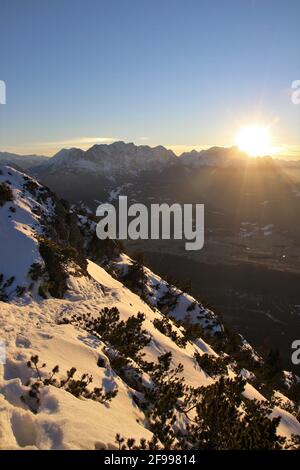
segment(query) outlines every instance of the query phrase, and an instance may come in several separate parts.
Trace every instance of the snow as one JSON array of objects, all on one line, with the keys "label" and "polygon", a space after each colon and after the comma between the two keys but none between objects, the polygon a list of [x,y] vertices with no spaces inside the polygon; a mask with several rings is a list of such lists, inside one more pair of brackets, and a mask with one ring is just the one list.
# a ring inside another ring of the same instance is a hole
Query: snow
[{"label": "snow", "polygon": [[138,175],[141,170],[148,170],[155,167],[160,168],[173,164],[177,161],[177,157],[172,151],[160,146],[152,148],[146,145],[137,146],[132,143],[119,142],[115,142],[111,144],[104,144],[94,145],[86,151],[77,148],[63,149],[47,161],[34,169],[37,174],[47,174],[63,170],[78,173],[85,172],[104,175],[111,177],[115,174],[126,172],[127,174]]},{"label": "snow", "polygon": [[[103,356],[103,344],[86,333],[78,331],[71,325],[55,325],[56,316],[62,316],[68,308],[70,313],[88,311],[92,309],[97,311],[100,307],[99,303],[89,305],[83,296],[81,301],[59,301],[54,299],[31,303],[27,306],[1,304],[1,328],[5,329],[5,334],[8,359],[5,365],[2,365],[0,386],[1,410],[5,412],[5,423],[1,422],[0,428],[6,440],[0,439],[0,448],[8,448],[7,433],[2,427],[11,427],[11,437],[10,448],[17,446],[21,447],[34,446],[40,449],[91,449],[103,442],[111,448],[113,445],[116,432],[135,438],[143,437],[150,438],[151,434],[136,420],[143,421],[143,416],[132,401],[129,389],[111,369],[97,367],[98,356]],[[85,373],[93,374],[93,386],[104,386],[106,390],[118,386],[118,396],[107,406],[89,400],[77,399],[65,391],[52,387],[46,387],[45,394],[41,399],[41,411],[35,416],[29,411],[25,410],[20,398],[25,383],[29,376],[29,371],[25,363],[33,354],[38,354],[41,360],[51,369],[58,363],[62,375],[73,366],[76,367],[78,375]],[[25,422],[30,421],[33,430],[28,442],[19,437]],[[106,275],[103,271],[103,285],[107,284]],[[106,299],[103,293],[102,302]],[[16,427],[15,422],[20,423]]]},{"label": "snow", "polygon": [[[153,300],[151,307],[104,269],[93,262],[88,260],[88,276],[75,277],[70,275],[68,282],[69,289],[64,299],[42,299],[37,296],[25,296],[21,299],[13,297],[9,302],[0,302],[0,329],[6,352],[6,361],[0,361],[0,449],[85,449],[116,448],[115,437],[117,432],[126,437],[150,439],[152,435],[145,425],[145,417],[133,400],[133,390],[110,368],[107,347],[100,339],[71,324],[58,323],[59,320],[77,315],[97,316],[103,307],[117,307],[123,320],[140,312],[146,316],[143,326],[151,336],[151,342],[144,348],[145,360],[154,361],[162,354],[172,351],[172,366],[183,364],[183,375],[187,384],[197,387],[211,384],[215,381],[201,369],[194,359],[195,353],[218,355],[201,337],[193,343],[188,342],[185,348],[181,348],[168,337],[159,332],[154,326],[154,320],[163,317],[157,308],[157,302],[171,286],[146,268],[147,288]],[[36,235],[42,232],[41,220],[33,211],[38,204],[23,187],[25,177],[15,170],[5,169],[0,181],[10,179],[14,189],[14,201],[0,208],[1,231],[0,236],[0,250],[1,270],[7,276],[16,275],[15,284],[23,285],[29,282],[27,273],[31,263],[40,260]],[[107,391],[118,388],[118,395],[105,405],[85,398],[77,398],[64,390],[50,385],[42,388],[39,412],[35,415],[20,398],[29,389],[25,386],[32,373],[26,364],[32,355],[38,355],[40,362],[47,365],[40,373],[45,374],[59,364],[59,377],[65,377],[68,370],[75,366],[77,378],[86,373],[93,375],[92,387],[102,387]],[[289,437],[293,433],[300,433],[300,425],[292,415],[276,407],[273,413],[282,417],[279,432]],[[213,312],[197,304],[189,311],[192,321],[211,323],[215,329],[222,328]],[[178,301],[171,314],[181,320],[187,313],[187,308],[195,303],[195,299],[177,289]],[[265,398],[248,382],[244,392],[247,397],[261,400]],[[125,272],[132,261],[123,254],[115,264],[114,268]],[[46,216],[53,210],[49,200],[44,209]],[[173,328],[180,337],[182,331],[173,324]],[[12,204],[17,209],[14,214],[8,210]],[[228,375],[234,377],[234,372],[228,367]],[[99,358],[103,359],[103,367],[99,367]],[[244,348],[252,348],[245,340]]]},{"label": "snow", "polygon": [[[155,307],[157,307],[158,303],[162,298],[164,294],[168,293],[171,289],[174,294],[178,296],[176,304],[168,313],[169,316],[179,320],[189,319],[192,323],[198,323],[205,328],[211,328],[211,331],[222,331],[223,327],[218,320],[215,314],[210,310],[198,302],[190,295],[181,291],[180,289],[174,288],[166,281],[159,276],[152,272],[149,268],[145,267],[144,272],[146,279],[146,287],[148,295],[148,301]],[[127,273],[128,268],[132,263],[131,258],[125,254],[121,254],[119,258],[111,263],[112,268],[122,277]]]},{"label": "snow", "polygon": [[[25,197],[21,196],[23,189],[24,179],[23,174],[11,168],[5,167],[0,175],[0,183],[14,181],[13,188],[14,200],[5,204],[0,210],[1,243],[0,244],[0,273],[5,273],[5,279],[13,276],[16,278],[10,288],[10,292],[13,292],[17,285],[21,286],[27,283],[27,275],[30,265],[35,261],[39,259],[38,245],[36,236],[40,230],[40,226],[39,217],[33,213],[33,208],[37,206],[37,202],[33,200],[31,194],[25,191]],[[16,209],[14,213],[10,212],[10,208]]]},{"label": "snow", "polygon": [[[71,279],[73,294],[68,300],[49,299],[41,301],[33,301],[25,305],[0,303],[0,327],[5,335],[7,354],[7,363],[0,366],[0,448],[77,449],[93,449],[101,447],[113,448],[116,431],[127,437],[139,438],[143,437],[150,438],[151,434],[143,425],[143,415],[133,402],[130,389],[109,367],[101,368],[96,365],[99,355],[107,359],[102,342],[69,324],[61,325],[56,324],[57,319],[67,315],[87,313],[97,314],[103,306],[115,306],[120,310],[121,318],[125,319],[139,311],[144,313],[146,317],[144,326],[154,338],[144,350],[147,360],[156,360],[158,356],[168,351],[172,351],[174,364],[182,363],[184,367],[184,376],[188,384],[195,386],[211,384],[213,380],[198,367],[193,359],[194,353],[215,352],[200,339],[195,345],[189,343],[185,349],[180,348],[170,339],[154,328],[152,321],[160,316],[159,312],[155,312],[137,296],[112,277],[102,268],[89,261],[88,271],[95,282],[83,277]],[[106,406],[89,400],[76,398],[65,391],[51,386],[44,388],[41,400],[42,405],[39,414],[33,415],[19,399],[30,374],[25,362],[35,353],[51,369],[58,363],[62,375],[72,367],[76,367],[78,375],[85,373],[93,374],[93,386],[101,386],[108,390],[117,386],[119,394]],[[274,413],[284,417],[279,429],[283,435],[289,435],[293,432],[300,432],[300,424],[288,413],[277,408]],[[248,383],[244,394],[250,398],[263,399],[262,395]],[[30,430],[25,434],[24,426]]]},{"label": "snow", "polygon": [[[96,313],[104,306],[117,306],[123,319],[140,311],[146,314],[145,327],[155,338],[145,350],[147,360],[154,360],[166,351],[172,350],[175,363],[183,362],[184,366],[184,374],[189,384],[196,386],[211,383],[212,379],[195,365],[193,355],[196,349],[201,353],[201,349],[189,344],[186,349],[180,349],[177,345],[154,328],[153,319],[159,316],[138,297],[113,278],[104,270],[90,261],[88,271],[100,287],[83,278],[72,280],[74,292],[73,299],[60,300],[52,299],[21,305],[1,303],[1,315],[0,326],[5,335],[8,360],[1,367],[0,391],[2,416],[0,430],[0,448],[33,446],[40,449],[93,449],[100,442],[112,448],[116,432],[129,437],[139,438],[143,437],[150,438],[152,434],[143,427],[143,416],[132,400],[130,388],[109,368],[99,368],[96,363],[99,356],[105,356],[101,342],[71,325],[56,325],[55,320],[67,314],[92,312]],[[42,406],[40,412],[36,415],[25,409],[20,399],[25,383],[30,377],[26,362],[35,353],[51,369],[58,363],[62,375],[73,366],[77,369],[79,375],[83,373],[93,374],[93,386],[118,387],[118,394],[107,407],[89,400],[80,400],[66,392],[51,386],[47,387],[41,400]],[[22,438],[22,426],[29,423],[32,431],[27,439]]]}]

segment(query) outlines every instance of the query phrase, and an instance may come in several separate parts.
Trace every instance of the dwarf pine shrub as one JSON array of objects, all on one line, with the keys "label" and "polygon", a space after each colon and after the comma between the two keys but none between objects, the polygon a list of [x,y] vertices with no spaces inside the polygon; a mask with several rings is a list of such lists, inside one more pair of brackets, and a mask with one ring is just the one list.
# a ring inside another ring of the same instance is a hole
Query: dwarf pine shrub
[{"label": "dwarf pine shrub", "polygon": [[6,202],[13,201],[13,194],[12,190],[9,185],[3,182],[4,183],[0,183],[0,207],[4,205]]},{"label": "dwarf pine shrub", "polygon": [[65,390],[77,398],[84,398],[93,400],[103,404],[107,404],[116,396],[118,392],[117,388],[109,391],[104,391],[102,387],[94,387],[92,390],[89,386],[93,381],[92,375],[84,373],[79,379],[75,379],[76,368],[74,367],[67,371],[65,378],[60,379],[56,376],[59,372],[59,366],[57,365],[49,372],[45,374],[42,373],[42,369],[46,368],[46,363],[41,364],[38,355],[33,355],[27,363],[27,367],[32,370],[33,376],[26,384],[29,389],[27,393],[21,396],[20,398],[29,408],[32,412],[37,413],[41,402],[41,390],[43,387],[51,385]]},{"label": "dwarf pine shrub", "polygon": [[163,334],[168,337],[177,344],[180,348],[185,348],[187,343],[187,339],[182,335],[178,334],[177,331],[172,328],[172,323],[167,317],[163,317],[160,319],[156,318],[153,322],[154,327],[160,331]]},{"label": "dwarf pine shrub", "polygon": [[115,307],[110,308],[104,307],[96,317],[92,317],[90,313],[80,316],[74,315],[69,319],[62,318],[61,323],[69,322],[84,329],[90,333],[98,337],[116,350],[120,356],[127,357],[138,360],[141,355],[140,353],[143,348],[149,344],[151,337],[147,331],[142,328],[143,323],[145,319],[145,314],[139,313],[135,316],[129,317],[126,321],[120,320],[120,315],[119,310]]},{"label": "dwarf pine shrub", "polygon": [[228,361],[224,358],[220,357],[216,357],[205,353],[201,356],[197,351],[194,356],[198,364],[204,371],[205,372],[212,377],[215,377],[219,375],[223,375],[227,373],[227,365]]}]

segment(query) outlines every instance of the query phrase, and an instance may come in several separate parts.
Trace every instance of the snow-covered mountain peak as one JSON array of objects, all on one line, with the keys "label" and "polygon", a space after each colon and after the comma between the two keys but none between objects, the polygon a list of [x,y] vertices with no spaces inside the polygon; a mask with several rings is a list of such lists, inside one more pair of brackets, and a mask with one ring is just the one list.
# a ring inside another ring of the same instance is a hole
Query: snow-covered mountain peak
[{"label": "snow-covered mountain peak", "polygon": [[145,170],[160,170],[176,161],[176,157],[174,153],[161,146],[152,148],[148,146],[137,146],[132,143],[127,143],[120,141],[109,144],[97,144],[85,151],[77,148],[65,149],[60,151],[41,166],[34,168],[34,173],[40,176],[44,174],[53,173],[63,170],[74,172],[86,172],[101,176],[126,173],[133,175]]}]

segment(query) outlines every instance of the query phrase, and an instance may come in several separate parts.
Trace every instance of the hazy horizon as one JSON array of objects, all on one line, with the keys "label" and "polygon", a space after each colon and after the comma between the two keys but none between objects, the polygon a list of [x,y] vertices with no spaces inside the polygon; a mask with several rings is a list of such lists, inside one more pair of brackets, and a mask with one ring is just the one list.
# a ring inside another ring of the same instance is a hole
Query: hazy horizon
[{"label": "hazy horizon", "polygon": [[[141,142],[137,143],[132,141],[127,141],[121,140],[126,144],[132,143],[137,146],[149,146],[150,148],[154,148],[160,146],[172,151],[178,157],[187,152],[197,151],[198,152],[208,150],[215,147],[227,149],[239,147],[235,145],[228,146],[216,145],[204,145],[206,146],[196,145],[185,146],[177,145],[177,146],[158,144],[150,144],[146,142]],[[71,145],[64,145],[66,142],[62,142],[62,147],[58,147],[55,151],[42,153],[36,152],[29,153],[25,151],[23,152],[14,151],[10,149],[0,148],[0,152],[14,154],[22,156],[41,156],[50,158],[54,156],[62,150],[76,148],[86,151],[94,145],[99,145],[104,144],[109,145],[121,141],[119,140],[114,140],[107,142],[93,142],[92,144],[80,145],[76,145],[76,139],[73,146],[70,141],[66,143]],[[297,162],[300,161],[300,154],[297,148],[294,153],[283,155],[276,154],[274,155],[261,155],[251,158],[263,158],[268,157],[285,161],[293,161]],[[249,157],[251,157],[251,155],[240,149],[238,149]]]}]

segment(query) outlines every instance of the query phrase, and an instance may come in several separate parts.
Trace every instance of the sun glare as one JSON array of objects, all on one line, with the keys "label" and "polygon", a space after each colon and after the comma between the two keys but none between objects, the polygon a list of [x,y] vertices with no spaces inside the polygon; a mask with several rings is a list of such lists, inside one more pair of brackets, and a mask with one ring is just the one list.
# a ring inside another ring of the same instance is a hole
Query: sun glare
[{"label": "sun glare", "polygon": [[254,157],[260,156],[271,155],[273,152],[270,130],[266,127],[253,126],[251,127],[241,128],[236,138],[236,145],[243,151]]}]

